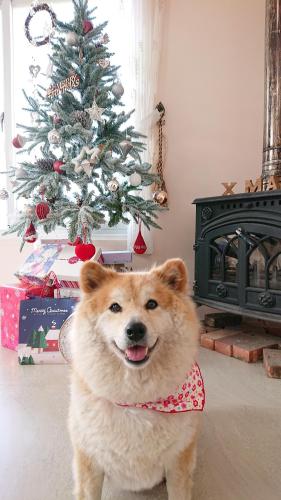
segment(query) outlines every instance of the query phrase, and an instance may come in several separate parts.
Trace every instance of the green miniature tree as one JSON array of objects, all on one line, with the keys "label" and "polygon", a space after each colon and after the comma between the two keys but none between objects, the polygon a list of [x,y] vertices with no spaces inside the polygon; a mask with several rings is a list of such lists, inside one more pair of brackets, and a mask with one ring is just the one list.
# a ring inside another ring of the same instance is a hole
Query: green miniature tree
[{"label": "green miniature tree", "polygon": [[14,172],[17,197],[27,199],[27,206],[9,232],[17,232],[25,241],[32,242],[36,240],[36,229],[40,224],[48,234],[59,225],[67,228],[69,239],[73,243],[79,236],[86,244],[94,239],[94,231],[105,224],[111,227],[121,222],[129,223],[131,217],[137,222],[142,221],[146,227],[159,227],[155,221],[160,207],[152,200],[144,200],[140,188],[153,184],[157,177],[150,172],[151,165],[142,161],[142,153],[145,149],[143,137],[130,123],[132,112],[123,112],[121,99],[124,89],[117,77],[118,67],[110,64],[110,58],[113,54],[107,49],[108,35],[103,31],[107,23],[95,24],[94,9],[89,10],[87,0],[73,0],[74,18],[70,24],[57,20],[55,34],[51,41],[50,63],[52,67],[50,88],[38,87],[38,100],[25,94],[28,104],[27,111],[37,117],[36,126],[19,125],[24,130],[24,136],[18,135],[13,142],[14,146],[29,155],[30,160],[22,162]]},{"label": "green miniature tree", "polygon": [[37,330],[34,330],[30,336],[28,340],[27,347],[31,347],[32,349],[37,348],[38,352],[42,352],[43,349],[47,347],[47,343],[45,338],[47,333],[42,326]]}]

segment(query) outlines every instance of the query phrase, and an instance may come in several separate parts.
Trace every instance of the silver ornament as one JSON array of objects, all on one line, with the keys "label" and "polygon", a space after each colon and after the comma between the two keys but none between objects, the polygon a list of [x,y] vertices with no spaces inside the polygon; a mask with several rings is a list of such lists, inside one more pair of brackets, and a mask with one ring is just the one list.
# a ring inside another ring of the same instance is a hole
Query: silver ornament
[{"label": "silver ornament", "polygon": [[117,82],[113,84],[111,91],[115,98],[120,99],[124,93],[124,88],[120,81],[117,81]]},{"label": "silver ornament", "polygon": [[114,178],[107,183],[107,188],[108,186],[109,191],[114,192],[118,191],[119,187],[120,187],[119,182],[115,179]]},{"label": "silver ornament", "polygon": [[60,143],[62,139],[60,134],[58,130],[54,129],[52,129],[48,134],[48,140],[50,144],[60,144]]},{"label": "silver ornament", "polygon": [[71,46],[75,46],[78,45],[78,35],[74,32],[68,32],[66,35],[66,41],[67,45]]},{"label": "silver ornament", "polygon": [[27,217],[31,218],[35,215],[35,211],[33,206],[29,205],[25,205],[24,208],[24,213],[26,216]]},{"label": "silver ornament", "polygon": [[124,140],[120,142],[120,146],[122,150],[123,155],[126,156],[130,151],[133,147],[132,142],[128,140]]},{"label": "silver ornament", "polygon": [[129,179],[130,183],[130,185],[136,187],[140,185],[142,181],[141,175],[139,173],[135,172],[134,173],[130,175]]},{"label": "silver ornament", "polygon": [[4,201],[8,199],[9,198],[9,194],[7,190],[3,188],[3,189],[0,190],[0,200]]},{"label": "silver ornament", "polygon": [[18,179],[22,179],[26,177],[26,171],[21,167],[19,168],[17,168],[15,172],[15,178]]}]

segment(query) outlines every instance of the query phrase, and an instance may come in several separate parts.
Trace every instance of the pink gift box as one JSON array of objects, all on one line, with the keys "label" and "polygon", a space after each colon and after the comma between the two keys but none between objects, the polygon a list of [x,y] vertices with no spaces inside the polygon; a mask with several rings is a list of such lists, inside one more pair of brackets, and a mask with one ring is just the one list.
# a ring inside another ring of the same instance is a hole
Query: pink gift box
[{"label": "pink gift box", "polygon": [[19,339],[19,318],[20,302],[28,298],[29,294],[28,289],[16,284],[17,285],[5,285],[0,287],[0,308],[1,342],[2,346],[13,350],[17,350]]}]

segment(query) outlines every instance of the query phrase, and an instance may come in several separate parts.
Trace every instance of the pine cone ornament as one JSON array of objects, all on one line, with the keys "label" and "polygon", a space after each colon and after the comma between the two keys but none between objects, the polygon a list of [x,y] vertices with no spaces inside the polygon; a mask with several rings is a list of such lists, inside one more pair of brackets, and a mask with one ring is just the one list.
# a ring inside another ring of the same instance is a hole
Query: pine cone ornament
[{"label": "pine cone ornament", "polygon": [[36,165],[41,169],[47,171],[53,171],[53,160],[49,159],[39,159],[38,161],[37,159]]},{"label": "pine cone ornament", "polygon": [[71,123],[75,124],[76,123],[80,123],[84,129],[90,129],[92,124],[92,121],[89,114],[85,111],[76,110],[78,111],[73,111],[70,116],[71,118]]}]

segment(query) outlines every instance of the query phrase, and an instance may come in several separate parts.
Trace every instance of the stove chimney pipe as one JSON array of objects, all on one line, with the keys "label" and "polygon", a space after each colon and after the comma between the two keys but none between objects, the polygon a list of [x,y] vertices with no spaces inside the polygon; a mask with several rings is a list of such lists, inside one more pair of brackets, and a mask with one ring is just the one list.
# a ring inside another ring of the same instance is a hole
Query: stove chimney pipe
[{"label": "stove chimney pipe", "polygon": [[263,190],[267,189],[269,177],[273,175],[281,177],[281,0],[266,0],[265,42],[265,92],[264,115],[263,163],[262,168]]}]

